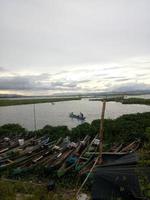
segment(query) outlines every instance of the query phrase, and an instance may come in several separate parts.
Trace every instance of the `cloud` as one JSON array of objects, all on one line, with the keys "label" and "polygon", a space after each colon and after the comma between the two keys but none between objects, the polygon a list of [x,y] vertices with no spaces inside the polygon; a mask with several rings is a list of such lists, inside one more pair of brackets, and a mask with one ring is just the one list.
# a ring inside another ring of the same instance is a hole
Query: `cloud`
[{"label": "cloud", "polygon": [[81,89],[78,85],[78,83],[87,82],[87,80],[83,81],[78,81],[80,82],[75,81],[67,82],[65,80],[61,81],[55,81],[50,79],[51,75],[47,74],[42,74],[40,75],[35,75],[37,76],[31,75],[21,76],[5,77],[1,77],[0,80],[0,90],[26,91],[40,91],[44,90],[47,91],[51,90],[52,91],[57,90],[55,91],[67,90],[65,91],[72,90],[76,90]]},{"label": "cloud", "polygon": [[[60,81],[55,80],[56,76],[54,77],[50,74],[42,74],[38,75],[33,75],[19,76],[15,76],[1,77],[0,80],[0,90],[3,91],[7,90],[11,91],[16,91],[29,92],[29,91],[34,93],[36,90],[37,94],[43,91],[44,92],[45,90],[45,94],[50,91],[58,93],[62,91],[67,92],[82,92],[109,91],[126,91],[143,90],[150,89],[150,84],[131,82],[131,78],[112,77],[108,77],[104,77],[103,80],[93,80],[93,81],[89,79],[81,80],[68,80],[64,79]],[[124,82],[128,82],[125,85]]]},{"label": "cloud", "polygon": [[111,86],[114,90],[126,84],[134,83],[129,86],[137,87],[141,88],[140,84],[144,84],[143,87],[150,84],[150,25],[150,14],[149,10],[150,4],[150,0],[127,0],[123,1],[113,0],[97,0],[93,1],[89,0],[46,0],[42,1],[38,0],[27,1],[9,0],[1,0],[0,5],[0,90],[7,91],[7,90],[22,91],[22,93],[33,92],[37,94],[43,93],[65,91],[94,91],[98,90],[100,91],[109,90]]},{"label": "cloud", "polygon": [[31,75],[27,76],[6,76],[0,77],[0,90],[46,90],[48,89],[47,80],[49,76],[45,74],[42,74],[37,76]]},{"label": "cloud", "polygon": [[118,77],[117,82],[121,82],[130,81],[132,79],[126,78],[119,78]]},{"label": "cloud", "polygon": [[54,67],[58,70],[63,70],[64,66],[72,67],[72,65],[93,64],[117,61],[134,57],[149,55],[150,49],[150,39],[149,35],[150,29],[150,15],[149,8],[150,4],[149,0],[127,0],[123,1],[113,0],[105,1],[77,0],[56,0],[58,1],[46,0],[42,1],[38,0],[27,1],[9,0],[1,0],[0,5],[0,65],[5,66],[13,66],[14,69],[19,70],[26,67],[29,69],[42,71],[43,70],[47,70],[55,71]]},{"label": "cloud", "polygon": [[[136,90],[147,89],[150,83],[150,66],[147,61],[146,65],[144,60],[150,60],[150,58],[144,59],[142,58],[134,59],[135,58],[120,62],[118,64],[114,63],[110,63],[91,65],[87,65],[78,66],[68,69],[64,70],[60,70],[56,73],[50,72],[52,73],[42,73],[36,72],[25,73],[14,71],[9,71],[2,67],[0,69],[1,70],[0,77],[0,91],[14,91],[18,92],[26,93],[30,92],[30,94],[34,93],[39,94],[43,93],[48,94],[63,92],[67,92],[70,93],[71,91],[78,92],[92,92],[99,91],[122,90]],[[140,66],[144,66],[141,70]],[[107,67],[110,70],[106,70]]]},{"label": "cloud", "polygon": [[6,71],[5,68],[1,67],[0,68],[0,72],[2,72]]},{"label": "cloud", "polygon": [[117,86],[114,86],[110,89],[113,91],[122,92],[133,91],[142,90],[140,91],[146,90],[150,90],[150,84],[139,83],[129,82],[131,83],[121,84]]}]

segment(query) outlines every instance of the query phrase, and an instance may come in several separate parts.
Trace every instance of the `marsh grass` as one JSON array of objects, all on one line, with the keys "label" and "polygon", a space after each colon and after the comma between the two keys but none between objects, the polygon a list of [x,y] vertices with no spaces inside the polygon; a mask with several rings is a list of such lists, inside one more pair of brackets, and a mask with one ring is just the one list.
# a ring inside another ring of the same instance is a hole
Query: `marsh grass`
[{"label": "marsh grass", "polygon": [[58,102],[65,101],[77,100],[81,100],[81,98],[79,97],[75,97],[73,98],[55,98],[39,99],[0,99],[0,106],[7,106],[16,105],[31,104],[46,103]]}]

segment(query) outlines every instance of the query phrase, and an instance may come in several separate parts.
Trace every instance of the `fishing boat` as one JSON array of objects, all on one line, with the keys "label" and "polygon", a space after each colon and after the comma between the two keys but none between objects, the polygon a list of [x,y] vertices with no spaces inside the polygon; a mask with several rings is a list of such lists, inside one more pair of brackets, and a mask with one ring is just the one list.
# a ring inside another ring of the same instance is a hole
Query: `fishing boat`
[{"label": "fishing boat", "polygon": [[69,117],[72,118],[73,118],[83,121],[87,118],[81,113],[78,115],[77,115],[72,112],[72,113],[69,114]]},{"label": "fishing boat", "polygon": [[99,143],[99,139],[97,139],[98,136],[96,135],[95,137],[87,147],[81,154],[75,165],[75,171],[78,173],[85,167],[91,163],[91,162],[94,158],[95,157],[95,153],[98,152]]},{"label": "fishing boat", "polygon": [[90,137],[88,136],[86,136],[83,141],[80,141],[78,146],[65,161],[60,168],[59,168],[57,172],[57,176],[60,177],[64,175],[68,172],[74,169],[75,165],[79,158],[81,153],[82,153],[89,141]]},{"label": "fishing boat", "polygon": [[78,147],[77,146],[78,144],[71,142],[70,141],[68,137],[66,137],[60,145],[55,147],[55,153],[50,158],[50,159],[45,162],[45,166],[48,170],[50,172],[53,170],[55,170],[61,167],[62,164],[74,150],[74,149]]},{"label": "fishing boat", "polygon": [[[116,166],[116,162],[117,162],[122,159],[123,159],[127,156],[129,157],[131,154],[131,158],[139,147],[140,145],[140,141],[138,140],[136,140],[126,145],[121,144],[115,148],[116,147],[111,147],[111,149],[107,152],[102,152],[102,155],[103,163],[99,164],[98,161],[95,165],[95,168],[97,168],[101,166],[102,165],[108,165],[110,163],[112,164],[113,162]],[[79,172],[79,176],[81,176],[88,173],[92,167],[94,163],[95,163],[98,156],[99,156],[99,152],[95,152],[91,153],[92,152],[87,152],[87,154],[91,155],[91,154],[93,155],[93,159],[84,166]],[[127,162],[126,163],[127,165]]]},{"label": "fishing boat", "polygon": [[17,163],[13,166],[15,167],[13,171],[12,172],[12,176],[16,176],[21,174],[23,173],[30,172],[42,163],[44,159],[45,159],[50,155],[52,154],[52,148],[56,145],[61,141],[61,137],[59,140],[48,143],[44,148],[40,149],[40,151],[33,153],[25,159],[20,162]]}]

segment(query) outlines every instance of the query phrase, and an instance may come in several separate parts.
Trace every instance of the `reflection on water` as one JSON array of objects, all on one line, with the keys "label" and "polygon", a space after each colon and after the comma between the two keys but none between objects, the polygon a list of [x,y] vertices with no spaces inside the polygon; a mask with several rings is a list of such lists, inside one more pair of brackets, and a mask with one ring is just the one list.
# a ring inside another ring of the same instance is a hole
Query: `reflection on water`
[{"label": "reflection on water", "polygon": [[[76,119],[72,119],[68,117],[70,112],[74,112],[75,114],[79,114],[81,111],[86,117],[86,122],[90,122],[95,119],[100,118],[100,115],[102,107],[102,103],[97,101],[90,101],[87,99],[81,99],[83,100],[70,101],[62,102],[58,102],[53,105],[50,103],[37,104],[35,105],[36,113],[37,129],[41,128],[47,124],[54,126],[62,125],[66,125],[71,128],[81,123],[81,122]],[[34,130],[34,121],[33,104],[28,105],[11,106],[5,107],[0,107],[0,125],[8,123],[18,123],[30,130]],[[115,118],[124,114],[127,114],[141,112],[150,112],[150,106],[142,105],[124,105],[120,103],[112,102],[108,102],[106,106],[106,112],[105,117],[108,118]]]}]

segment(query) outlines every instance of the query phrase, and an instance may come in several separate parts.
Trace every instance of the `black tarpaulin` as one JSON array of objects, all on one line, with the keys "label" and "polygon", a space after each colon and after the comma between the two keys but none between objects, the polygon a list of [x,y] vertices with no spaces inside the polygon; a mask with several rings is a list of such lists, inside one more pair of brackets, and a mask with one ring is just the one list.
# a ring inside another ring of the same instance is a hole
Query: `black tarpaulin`
[{"label": "black tarpaulin", "polygon": [[133,163],[137,162],[138,158],[136,154],[129,154],[113,162],[106,165],[104,165],[96,169],[94,173],[94,181],[92,189],[92,194],[93,200],[107,200],[116,199],[117,197],[121,197],[121,199],[125,200],[140,199],[144,199],[142,196],[138,176],[139,172],[145,173],[148,175],[150,172],[149,168],[137,168],[137,166]]},{"label": "black tarpaulin", "polygon": [[105,200],[109,199],[109,200],[114,197],[124,196],[125,197],[129,199],[129,195],[130,197],[132,195],[137,197],[141,196],[141,192],[137,175],[135,169],[130,168],[123,166],[125,167],[119,168],[121,167],[107,167],[99,169],[95,172],[94,178],[93,193],[93,199],[96,200],[101,200],[105,199]]},{"label": "black tarpaulin", "polygon": [[[111,166],[115,165],[113,166],[122,165],[126,165],[137,164],[139,160],[139,158],[137,154],[135,153],[129,153],[131,154],[123,155],[117,158],[115,154],[109,155],[108,159],[106,156],[105,155],[103,160],[104,162],[105,163],[107,163],[103,165],[103,167],[107,166]],[[105,162],[106,158],[107,158],[107,162]]]}]

